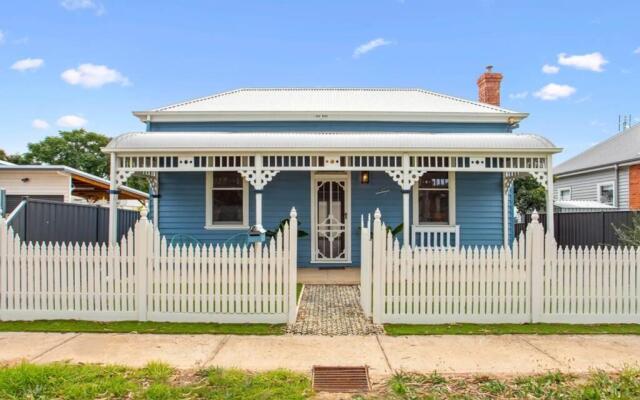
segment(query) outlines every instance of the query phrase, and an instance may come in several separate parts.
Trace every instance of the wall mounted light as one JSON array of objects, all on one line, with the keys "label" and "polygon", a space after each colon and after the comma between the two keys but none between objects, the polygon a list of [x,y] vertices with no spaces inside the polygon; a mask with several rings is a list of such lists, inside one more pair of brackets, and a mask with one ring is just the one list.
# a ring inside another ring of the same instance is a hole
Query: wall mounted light
[{"label": "wall mounted light", "polygon": [[370,179],[369,171],[361,171],[360,176],[360,183],[363,184],[369,184],[369,177]]},{"label": "wall mounted light", "polygon": [[26,183],[30,181],[30,178],[26,177],[25,177],[20,180],[24,183]]}]

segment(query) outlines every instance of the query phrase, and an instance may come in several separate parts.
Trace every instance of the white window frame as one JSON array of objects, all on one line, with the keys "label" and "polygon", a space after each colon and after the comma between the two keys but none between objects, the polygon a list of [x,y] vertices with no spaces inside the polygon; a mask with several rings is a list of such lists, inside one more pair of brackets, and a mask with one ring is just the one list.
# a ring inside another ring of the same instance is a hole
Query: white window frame
[{"label": "white window frame", "polygon": [[[434,222],[424,222],[420,223],[419,218],[419,180],[414,184],[412,189],[413,193],[413,205],[412,210],[413,218],[413,225],[418,226],[456,226],[456,204],[455,200],[456,194],[456,188],[455,171],[448,171],[449,211],[449,219],[448,223]],[[443,189],[432,189],[435,190],[445,190]]]},{"label": "white window frame", "polygon": [[612,202],[611,206],[615,207],[617,203],[616,200],[617,195],[616,190],[616,186],[614,182],[612,181],[606,181],[608,182],[603,182],[597,183],[596,188],[596,201],[597,201],[603,204],[608,204],[606,203],[601,202],[600,198],[601,188],[604,186],[611,186],[612,188],[613,193],[612,198]]},{"label": "white window frame", "polygon": [[249,189],[247,181],[243,178],[242,179],[243,184],[242,188],[243,194],[243,220],[242,224],[213,224],[212,218],[213,218],[212,212],[213,198],[213,175],[215,172],[209,170],[206,174],[206,214],[205,229],[212,230],[232,230],[249,229]]},{"label": "white window frame", "polygon": [[[561,188],[558,188],[557,199],[559,201],[568,201],[572,200],[572,188],[570,187],[565,187]],[[569,193],[569,198],[567,199],[563,199],[562,196],[562,192],[565,192],[563,191],[568,191]]]}]

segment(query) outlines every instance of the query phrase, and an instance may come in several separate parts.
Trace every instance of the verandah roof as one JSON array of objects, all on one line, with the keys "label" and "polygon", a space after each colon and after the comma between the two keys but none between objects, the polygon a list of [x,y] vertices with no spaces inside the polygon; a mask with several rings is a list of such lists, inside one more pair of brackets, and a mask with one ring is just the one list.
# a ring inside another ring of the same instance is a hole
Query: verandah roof
[{"label": "verandah roof", "polygon": [[365,151],[369,150],[432,151],[503,151],[507,150],[555,153],[561,150],[544,137],[532,134],[478,133],[462,133],[432,134],[420,132],[397,133],[379,132],[257,132],[248,133],[228,132],[134,132],[121,135],[113,139],[105,148],[104,152],[129,152],[178,150],[183,151],[201,151],[206,149],[251,151],[252,150],[270,151],[287,150],[344,150]]}]

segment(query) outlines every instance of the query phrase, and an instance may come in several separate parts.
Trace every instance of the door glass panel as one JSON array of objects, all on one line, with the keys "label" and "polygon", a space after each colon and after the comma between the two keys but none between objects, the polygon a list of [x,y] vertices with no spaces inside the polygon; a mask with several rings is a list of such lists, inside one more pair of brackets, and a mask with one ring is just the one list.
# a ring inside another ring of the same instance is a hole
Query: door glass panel
[{"label": "door glass panel", "polygon": [[334,181],[318,181],[316,186],[317,194],[317,203],[316,244],[317,250],[316,259],[326,261],[335,260],[337,261],[346,259],[346,226],[345,222],[346,214],[345,191],[346,181],[342,180]]}]

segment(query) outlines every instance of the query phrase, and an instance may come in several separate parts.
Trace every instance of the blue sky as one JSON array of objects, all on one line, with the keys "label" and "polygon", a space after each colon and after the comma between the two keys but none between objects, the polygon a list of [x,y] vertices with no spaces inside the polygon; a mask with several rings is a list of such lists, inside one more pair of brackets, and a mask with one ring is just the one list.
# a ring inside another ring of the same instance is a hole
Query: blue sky
[{"label": "blue sky", "polygon": [[238,87],[313,86],[386,87],[419,87],[465,98],[477,98],[476,78],[489,63],[504,74],[502,106],[531,114],[518,131],[543,134],[565,149],[558,162],[617,132],[618,114],[632,114],[637,123],[640,116],[640,30],[636,27],[640,16],[640,1],[504,1],[494,0],[460,1],[375,0],[363,1],[185,1],[51,0],[3,1],[0,5],[0,111],[0,146],[11,152],[24,151],[28,142],[36,141],[65,127],[81,126],[110,136],[144,127],[130,113]]}]

